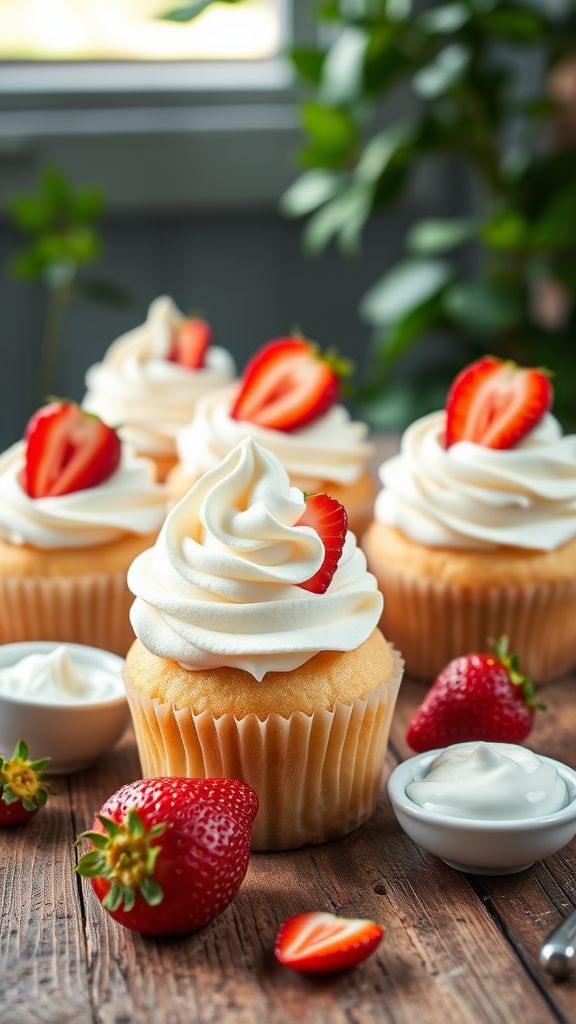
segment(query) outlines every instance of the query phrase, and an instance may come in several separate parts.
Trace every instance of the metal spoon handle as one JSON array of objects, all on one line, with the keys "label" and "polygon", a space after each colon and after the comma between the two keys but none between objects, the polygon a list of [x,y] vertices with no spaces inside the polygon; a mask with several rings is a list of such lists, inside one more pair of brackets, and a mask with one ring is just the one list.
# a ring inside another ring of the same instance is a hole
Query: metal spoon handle
[{"label": "metal spoon handle", "polygon": [[547,938],[540,951],[540,965],[556,978],[566,977],[572,968],[576,966],[576,910],[573,910],[565,919]]}]

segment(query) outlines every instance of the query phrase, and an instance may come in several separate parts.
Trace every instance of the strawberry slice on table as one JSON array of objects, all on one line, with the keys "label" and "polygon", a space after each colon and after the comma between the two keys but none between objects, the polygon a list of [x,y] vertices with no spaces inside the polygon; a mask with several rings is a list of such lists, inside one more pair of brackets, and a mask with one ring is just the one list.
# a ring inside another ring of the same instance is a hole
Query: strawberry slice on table
[{"label": "strawberry slice on table", "polygon": [[546,705],[536,699],[534,685],[522,675],[517,655],[509,654],[507,638],[503,637],[495,644],[493,653],[473,653],[453,659],[440,673],[422,703],[415,712],[407,728],[406,739],[411,748],[419,753],[456,743],[477,740],[522,743],[532,730],[536,709],[545,709]]},{"label": "strawberry slice on table", "polygon": [[149,935],[181,934],[200,928],[221,913],[234,898],[245,876],[249,860],[252,825],[258,809],[258,799],[254,790],[243,781],[221,778],[208,779],[169,777],[157,777],[129,783],[108,798],[94,820],[93,829],[79,836],[91,841],[93,848],[79,860],[76,870],[80,875],[90,878],[92,887],[101,904],[114,920],[128,928]]},{"label": "strawberry slice on table", "polygon": [[25,432],[26,450],[22,483],[26,492],[31,498],[52,497],[96,486],[111,476],[119,465],[121,454],[121,444],[117,433],[94,415],[86,412],[73,402],[55,401],[38,410],[29,421]]},{"label": "strawberry slice on table", "polygon": [[277,933],[274,951],[276,959],[284,966],[303,973],[331,973],[352,967],[364,960],[378,947],[385,930],[375,922],[365,919],[349,919],[324,912],[310,912],[291,917],[284,922]]},{"label": "strawberry slice on table", "polygon": [[288,337],[271,341],[258,351],[247,365],[241,380],[240,388],[231,410],[232,418],[253,423],[260,426],[287,432],[297,429],[317,419],[333,405],[339,396],[341,378],[351,373],[351,363],[330,353],[322,353],[316,345],[304,337]]},{"label": "strawberry slice on table", "polygon": [[50,758],[29,761],[27,745],[22,739],[17,745],[13,755],[9,760],[0,756],[0,826],[13,825],[26,821],[35,815],[46,802],[49,791],[43,776],[43,772]]},{"label": "strawberry slice on table", "polygon": [[445,443],[447,448],[459,441],[470,441],[490,448],[501,449],[511,448],[531,430],[551,407],[553,399],[553,389],[546,370],[520,367],[511,361],[504,361],[492,356],[486,356],[466,367],[456,377],[450,389],[446,403],[446,434]]},{"label": "strawberry slice on table", "polygon": [[328,589],[341,557],[348,527],[348,517],[345,509],[337,500],[326,494],[305,495],[306,509],[296,525],[312,527],[319,535],[324,545],[325,554],[323,563],[310,579],[299,584],[301,588],[321,595]]},{"label": "strawberry slice on table", "polygon": [[206,321],[197,317],[191,317],[184,320],[175,327],[172,332],[170,348],[167,359],[189,369],[198,369],[204,366],[206,352],[212,340],[212,329]]}]

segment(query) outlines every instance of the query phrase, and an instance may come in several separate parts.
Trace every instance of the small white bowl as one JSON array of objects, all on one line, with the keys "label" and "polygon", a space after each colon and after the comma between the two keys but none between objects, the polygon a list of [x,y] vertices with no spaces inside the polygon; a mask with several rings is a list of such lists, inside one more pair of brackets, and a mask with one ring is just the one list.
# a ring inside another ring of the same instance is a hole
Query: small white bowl
[{"label": "small white bowl", "polygon": [[[0,753],[9,758],[20,738],[26,741],[32,759],[51,757],[47,770],[47,774],[62,774],[80,771],[113,746],[124,732],[129,716],[126,695],[87,702],[53,703],[33,701],[23,696],[0,694]],[[123,659],[110,652],[89,646],[65,643],[72,662],[79,671],[99,669],[120,679]],[[0,645],[0,671],[33,654],[48,654],[61,644],[50,641],[29,641]]]},{"label": "small white bowl", "polygon": [[439,857],[449,866],[463,872],[485,875],[500,875],[517,873],[529,867],[536,861],[551,855],[567,844],[576,834],[576,771],[559,761],[539,755],[543,761],[553,764],[566,784],[570,804],[554,813],[533,819],[501,820],[481,820],[452,817],[421,807],[407,796],[406,789],[410,783],[426,774],[433,760],[441,753],[441,748],[412,757],[395,768],[388,779],[388,793],[398,822],[411,839],[425,850]]}]

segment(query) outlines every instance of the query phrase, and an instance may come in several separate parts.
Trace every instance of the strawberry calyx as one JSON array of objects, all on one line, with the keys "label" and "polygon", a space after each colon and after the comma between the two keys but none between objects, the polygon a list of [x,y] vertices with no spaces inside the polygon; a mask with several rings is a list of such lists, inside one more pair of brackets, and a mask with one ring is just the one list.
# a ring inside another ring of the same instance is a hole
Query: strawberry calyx
[{"label": "strawberry calyx", "polygon": [[537,710],[547,710],[547,705],[537,699],[534,683],[521,672],[519,656],[515,653],[510,653],[508,649],[509,639],[504,635],[496,640],[489,640],[488,645],[507,672],[512,684],[521,687],[524,699],[528,706]]},{"label": "strawberry calyx", "polygon": [[49,789],[43,777],[43,772],[50,759],[48,758],[30,761],[28,748],[24,740],[20,740],[11,758],[6,759],[0,756],[0,786],[2,802],[8,806],[20,802],[25,811],[32,813],[45,804],[49,794]]},{"label": "strawberry calyx", "polygon": [[81,857],[75,871],[83,877],[92,878],[103,878],[109,882],[110,887],[101,904],[112,913],[122,907],[125,912],[132,911],[138,892],[149,906],[158,906],[165,896],[162,888],[153,878],[157,860],[162,848],[161,844],[152,844],[165,832],[166,824],[156,823],[148,831],[136,808],[130,808],[122,825],[102,815],[97,815],[104,832],[88,831],[81,833],[77,840],[88,839],[95,848]]}]

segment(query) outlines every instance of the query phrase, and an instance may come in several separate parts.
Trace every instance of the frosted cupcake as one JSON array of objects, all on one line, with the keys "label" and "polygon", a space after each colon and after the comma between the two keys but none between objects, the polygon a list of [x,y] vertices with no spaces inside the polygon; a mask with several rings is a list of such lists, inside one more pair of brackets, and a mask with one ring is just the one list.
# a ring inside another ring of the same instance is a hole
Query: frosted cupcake
[{"label": "frosted cupcake", "polygon": [[211,344],[211,329],[206,322],[194,317],[186,318],[168,297],[162,296],[152,302],[145,323],[120,337],[110,346],[102,361],[89,369],[86,376],[87,391],[83,405],[109,423],[119,427],[122,438],[133,445],[137,453],[153,460],[156,466],[157,478],[162,481],[176,461],[176,437],[179,430],[190,421],[200,397],[227,384],[235,375],[234,361],[227,351]]},{"label": "frosted cupcake", "polygon": [[390,724],[401,676],[401,662],[376,628],[383,602],[352,533],[346,532],[345,513],[339,503],[323,494],[305,500],[301,490],[292,486],[278,459],[247,437],[216,467],[208,472],[169,514],[154,548],[137,557],[129,572],[129,585],[137,597],[130,615],[137,638],[126,660],[125,678],[144,775],[228,776],[246,780],[257,790],[261,804],[254,831],[255,849],[288,848],[339,836],[360,825],[373,811],[378,795]]},{"label": "frosted cupcake", "polygon": [[340,376],[350,371],[345,361],[320,352],[314,344],[301,336],[271,341],[257,353],[246,367],[240,383],[209,395],[198,404],[195,416],[189,425],[180,432],[177,443],[179,464],[171,473],[167,482],[171,500],[178,500],[201,475],[222,460],[244,437],[251,435],[263,446],[274,453],[288,472],[292,483],[308,493],[327,492],[347,507],[350,529],[358,535],[371,520],[376,483],[368,468],[372,448],[367,442],[368,428],[363,422],[353,421],[345,407],[337,402],[340,390]]},{"label": "frosted cupcake", "polygon": [[512,648],[520,652],[525,672],[535,680],[557,676],[576,663],[576,436],[563,436],[558,421],[548,412],[552,398],[550,383],[540,371],[520,369],[487,356],[462,372],[453,385],[445,410],[419,419],[404,433],[400,454],[383,464],[380,473],[383,486],[375,505],[375,520],[362,541],[364,550],[386,598],[382,625],[392,640],[403,648],[409,672],[430,679],[454,656],[484,648],[488,639],[507,634]]},{"label": "frosted cupcake", "polygon": [[136,458],[127,450],[123,450],[115,432],[71,403],[59,402],[43,408],[30,421],[25,440],[14,445],[0,457],[0,643],[33,640],[52,640],[83,643],[124,654],[134,637],[129,622],[130,594],[126,585],[126,570],[135,556],[154,541],[166,513],[165,489],[152,482],[153,468],[148,461]]}]

